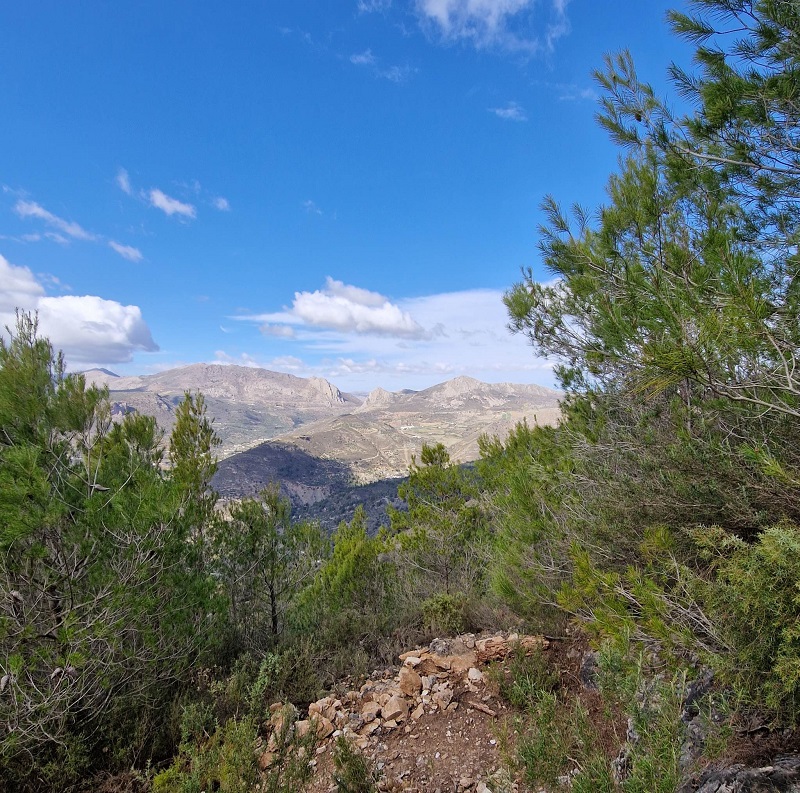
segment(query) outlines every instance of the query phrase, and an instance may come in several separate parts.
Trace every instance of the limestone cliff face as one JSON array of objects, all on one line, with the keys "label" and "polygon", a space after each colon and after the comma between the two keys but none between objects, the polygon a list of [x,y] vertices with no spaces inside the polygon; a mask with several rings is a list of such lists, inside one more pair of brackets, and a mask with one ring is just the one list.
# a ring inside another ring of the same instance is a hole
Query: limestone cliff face
[{"label": "limestone cliff face", "polygon": [[467,376],[462,376],[431,387],[415,395],[416,401],[429,403],[449,407],[453,409],[483,406],[489,408],[524,402],[531,404],[552,405],[559,395],[551,389],[540,386],[506,383],[486,383]]},{"label": "limestone cliff face", "polygon": [[129,391],[156,393],[167,395],[181,395],[186,391],[201,391],[206,398],[225,399],[252,404],[263,402],[283,403],[291,400],[296,404],[305,405],[324,404],[349,405],[354,409],[361,401],[349,395],[345,396],[338,388],[323,378],[302,378],[292,375],[259,368],[211,364],[193,364],[151,375],[126,377],[119,377],[102,370],[91,370],[85,373],[88,382],[100,385],[107,385],[112,392]]},{"label": "limestone cliff face", "polygon": [[316,390],[329,404],[344,405],[347,401],[339,389],[328,381],[322,378],[313,377],[308,380],[310,387]]}]

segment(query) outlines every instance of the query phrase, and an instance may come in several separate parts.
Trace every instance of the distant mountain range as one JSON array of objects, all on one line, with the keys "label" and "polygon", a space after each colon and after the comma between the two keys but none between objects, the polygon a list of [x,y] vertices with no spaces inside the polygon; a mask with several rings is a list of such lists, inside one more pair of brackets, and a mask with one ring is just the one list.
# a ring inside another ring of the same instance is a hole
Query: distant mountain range
[{"label": "distant mountain range", "polygon": [[151,375],[127,377],[120,377],[105,369],[93,369],[84,373],[88,382],[109,387],[113,413],[118,416],[133,411],[155,416],[160,426],[170,433],[174,422],[174,411],[186,391],[202,392],[217,433],[222,441],[219,454],[224,457],[311,422],[352,411],[361,404],[361,400],[342,392],[326,380],[319,378],[306,379],[258,368],[201,364],[194,364]]},{"label": "distant mountain range", "polygon": [[489,384],[467,377],[459,377],[418,392],[391,393],[379,388],[370,393],[364,402],[351,411],[326,418],[283,434],[279,440],[289,443],[315,457],[336,460],[346,464],[356,482],[362,484],[405,475],[414,455],[419,455],[423,443],[443,443],[453,459],[463,463],[479,457],[478,438],[484,434],[503,436],[524,418],[531,423],[550,424],[557,422],[559,392],[536,385]]},{"label": "distant mountain range", "polygon": [[186,391],[202,392],[222,443],[220,467],[213,484],[226,499],[254,494],[271,481],[279,481],[296,509],[311,517],[315,509],[337,520],[343,505],[366,500],[374,517],[393,497],[393,487],[376,483],[405,477],[413,457],[419,454],[423,443],[444,443],[454,461],[467,462],[478,459],[478,439],[483,434],[503,436],[524,418],[530,423],[553,424],[558,420],[560,392],[536,385],[489,384],[463,376],[420,391],[391,392],[377,388],[363,400],[318,377],[306,379],[262,369],[232,366],[197,364],[140,377],[120,377],[106,370],[95,369],[85,373],[88,382],[108,386],[115,416],[134,411],[152,415],[168,433],[173,425],[175,408]]}]

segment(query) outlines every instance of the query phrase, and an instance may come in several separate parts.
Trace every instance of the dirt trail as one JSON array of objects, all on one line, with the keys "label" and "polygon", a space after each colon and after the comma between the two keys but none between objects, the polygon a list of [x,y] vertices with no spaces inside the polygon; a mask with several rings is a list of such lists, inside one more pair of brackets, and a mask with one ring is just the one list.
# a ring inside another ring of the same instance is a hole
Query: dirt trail
[{"label": "dirt trail", "polygon": [[[480,638],[470,634],[446,640],[435,640],[429,647],[415,649],[400,656],[401,666],[371,675],[358,689],[328,696],[310,705],[308,717],[294,725],[301,734],[315,728],[321,740],[312,764],[316,773],[308,790],[312,793],[326,793],[336,789],[330,778],[333,770],[332,752],[337,736],[344,734],[362,751],[380,774],[379,791],[496,793],[525,790],[506,775],[500,747],[511,723],[512,708],[498,697],[496,689],[485,677],[489,662],[503,659],[516,648],[532,653],[549,645],[542,637],[503,635]],[[266,768],[273,757],[267,744],[259,762]]]}]

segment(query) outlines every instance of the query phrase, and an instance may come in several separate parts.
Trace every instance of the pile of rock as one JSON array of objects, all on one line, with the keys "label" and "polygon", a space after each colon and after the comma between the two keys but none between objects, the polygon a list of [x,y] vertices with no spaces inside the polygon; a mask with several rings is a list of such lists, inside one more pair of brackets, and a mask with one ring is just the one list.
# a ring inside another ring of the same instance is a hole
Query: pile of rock
[{"label": "pile of rock", "polygon": [[[530,654],[548,646],[547,640],[539,636],[501,635],[483,638],[468,634],[451,639],[436,639],[427,647],[406,652],[399,656],[401,667],[380,673],[375,673],[357,689],[338,696],[330,695],[310,704],[306,718],[294,721],[293,729],[299,738],[315,729],[318,742],[317,754],[326,752],[331,741],[342,735],[348,736],[362,751],[374,745],[381,739],[399,728],[411,733],[414,724],[426,714],[453,713],[459,708],[476,710],[493,717],[498,714],[487,703],[492,697],[485,692],[483,666],[491,661],[500,660],[519,649]],[[278,744],[283,740],[287,716],[297,717],[291,706],[276,702],[271,708],[269,740],[258,747],[259,765],[265,770],[273,762]]]}]

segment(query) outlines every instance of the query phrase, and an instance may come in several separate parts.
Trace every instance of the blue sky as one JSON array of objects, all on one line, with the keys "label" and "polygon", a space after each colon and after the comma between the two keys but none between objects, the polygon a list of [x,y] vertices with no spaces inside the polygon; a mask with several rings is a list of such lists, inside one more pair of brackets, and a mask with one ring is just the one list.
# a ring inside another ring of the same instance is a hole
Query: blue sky
[{"label": "blue sky", "polygon": [[669,33],[663,17],[676,2],[617,0],[237,0],[227,3],[151,0],[123,2],[28,0],[0,6],[0,186],[0,320],[8,324],[16,306],[39,311],[41,326],[77,370],[98,364],[128,375],[200,361],[255,365],[304,376],[321,375],[350,390],[421,388],[464,373],[488,381],[554,383],[548,363],[536,360],[523,339],[509,335],[501,296],[527,266],[544,278],[536,247],[540,200],[548,193],[568,205],[598,206],[619,153],[593,121],[597,97],[591,75],[605,54],[628,47],[640,73],[664,94],[666,69],[672,59],[688,65],[690,51]]}]

